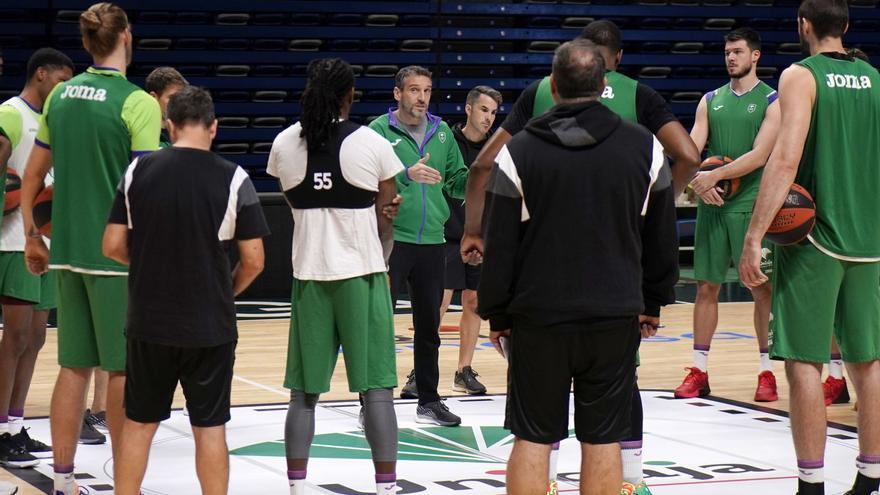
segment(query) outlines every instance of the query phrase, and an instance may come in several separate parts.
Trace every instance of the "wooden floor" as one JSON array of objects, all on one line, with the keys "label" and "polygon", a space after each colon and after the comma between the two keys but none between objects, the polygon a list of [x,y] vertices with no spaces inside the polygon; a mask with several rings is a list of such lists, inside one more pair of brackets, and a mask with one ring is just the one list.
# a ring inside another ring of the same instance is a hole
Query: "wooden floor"
[{"label": "wooden floor", "polygon": [[[288,320],[241,321],[232,399],[234,405],[286,402],[286,392],[282,387],[286,356],[288,329]],[[711,388],[714,396],[752,404],[758,369],[757,343],[753,336],[751,303],[726,303],[721,305],[719,329],[710,354],[709,368]],[[692,340],[685,335],[691,332],[692,304],[679,304],[665,309],[662,322],[665,326],[657,340],[643,342],[641,350],[640,386],[644,389],[672,389],[679,385],[685,374],[683,368],[691,364]],[[50,395],[58,369],[56,362],[57,339],[55,331],[50,330],[45,347],[40,356],[26,408],[27,416],[48,416]],[[490,347],[481,345],[487,342],[488,325],[484,324],[473,364],[490,394],[505,394],[506,362]],[[451,385],[458,358],[458,337],[456,333],[443,333],[440,357],[440,395],[453,395]],[[405,346],[412,338],[410,315],[396,315],[396,329],[399,350],[397,366],[401,386],[412,366],[413,351]],[[340,359],[329,393],[322,396],[322,400],[351,399],[356,395],[349,392],[345,378],[343,360]],[[828,420],[848,425],[856,425],[855,413],[851,404],[828,407]],[[761,406],[788,411],[788,392],[781,363],[775,363],[780,401]],[[453,313],[446,316],[444,324],[457,325],[458,314]],[[183,398],[179,391],[173,407],[183,407]],[[26,495],[41,493],[24,489],[19,493]],[[0,480],[9,476],[0,469]]]}]

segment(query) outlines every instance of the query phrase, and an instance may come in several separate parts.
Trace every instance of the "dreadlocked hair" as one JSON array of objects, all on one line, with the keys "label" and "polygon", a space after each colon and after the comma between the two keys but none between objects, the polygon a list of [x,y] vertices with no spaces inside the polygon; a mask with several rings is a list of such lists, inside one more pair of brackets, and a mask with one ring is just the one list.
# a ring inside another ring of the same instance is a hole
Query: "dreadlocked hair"
[{"label": "dreadlocked hair", "polygon": [[300,122],[302,127],[301,136],[305,138],[308,149],[316,149],[326,144],[339,122],[339,114],[344,100],[354,86],[354,72],[348,63],[338,58],[313,60],[309,63],[307,71],[308,77],[306,88],[301,97],[301,113]]}]

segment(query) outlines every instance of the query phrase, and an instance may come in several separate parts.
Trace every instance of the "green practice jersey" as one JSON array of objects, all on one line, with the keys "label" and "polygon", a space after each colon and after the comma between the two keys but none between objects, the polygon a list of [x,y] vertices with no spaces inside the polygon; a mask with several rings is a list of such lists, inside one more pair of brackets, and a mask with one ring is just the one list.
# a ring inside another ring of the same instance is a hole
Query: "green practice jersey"
[{"label": "green practice jersey", "polygon": [[54,268],[93,274],[125,274],[128,268],[102,256],[101,246],[104,229],[117,186],[133,155],[158,150],[162,114],[156,100],[130,82],[118,70],[92,67],[85,72],[55,87],[46,101],[35,144],[51,149],[55,175],[55,188],[52,210],[52,246],[49,264]]},{"label": "green practice jersey", "polygon": [[[606,72],[607,84],[600,98],[600,102],[629,122],[638,123],[636,107],[636,93],[638,82],[626,76],[615,71]],[[532,118],[542,115],[555,105],[550,90],[550,77],[546,76],[539,84],[533,106]]]}]

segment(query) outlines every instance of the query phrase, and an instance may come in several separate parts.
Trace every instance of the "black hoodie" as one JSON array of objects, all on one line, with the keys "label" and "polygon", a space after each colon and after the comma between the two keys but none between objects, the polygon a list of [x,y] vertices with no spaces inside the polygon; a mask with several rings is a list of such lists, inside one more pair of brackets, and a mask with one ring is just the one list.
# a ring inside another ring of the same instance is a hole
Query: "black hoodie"
[{"label": "black hoodie", "polygon": [[[445,231],[444,235],[447,242],[459,242],[463,236],[464,230],[465,213],[464,208],[464,201],[459,199],[451,198],[444,193],[450,212],[448,219],[445,225]],[[462,129],[463,123],[457,123],[452,127],[452,131],[462,155],[465,164],[469,169],[491,135],[491,131],[481,141],[477,142],[470,141],[464,134]]]},{"label": "black hoodie", "polygon": [[488,186],[484,225],[485,257],[478,300],[478,312],[496,331],[511,328],[513,318],[538,327],[589,319],[631,317],[640,314],[659,315],[660,306],[674,302],[674,285],[678,277],[675,214],[671,182],[660,144],[644,127],[627,122],[597,102],[555,106],[549,113],[531,120],[500,152]]}]

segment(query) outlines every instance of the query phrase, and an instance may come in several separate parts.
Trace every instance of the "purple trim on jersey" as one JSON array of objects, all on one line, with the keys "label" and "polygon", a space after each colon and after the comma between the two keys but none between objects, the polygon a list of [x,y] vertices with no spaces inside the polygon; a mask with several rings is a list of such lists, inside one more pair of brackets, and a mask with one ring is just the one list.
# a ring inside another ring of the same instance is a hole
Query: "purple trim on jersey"
[{"label": "purple trim on jersey", "polygon": [[90,68],[103,71],[105,71],[122,72],[118,69],[113,67],[105,67],[93,65]]},{"label": "purple trim on jersey", "polygon": [[707,104],[711,102],[715,95],[715,90],[713,90],[706,93],[705,96]]},{"label": "purple trim on jersey", "polygon": [[33,111],[38,114],[42,114],[42,108],[38,109],[36,108],[29,102],[24,98],[19,95],[15,97],[19,99],[23,102]]},{"label": "purple trim on jersey", "polygon": [[44,143],[38,139],[35,139],[35,140],[34,144],[48,150],[51,150],[51,148],[49,144]]},{"label": "purple trim on jersey", "polygon": [[769,105],[775,102],[778,98],[778,92],[774,91],[774,92],[767,96],[768,104]]}]

